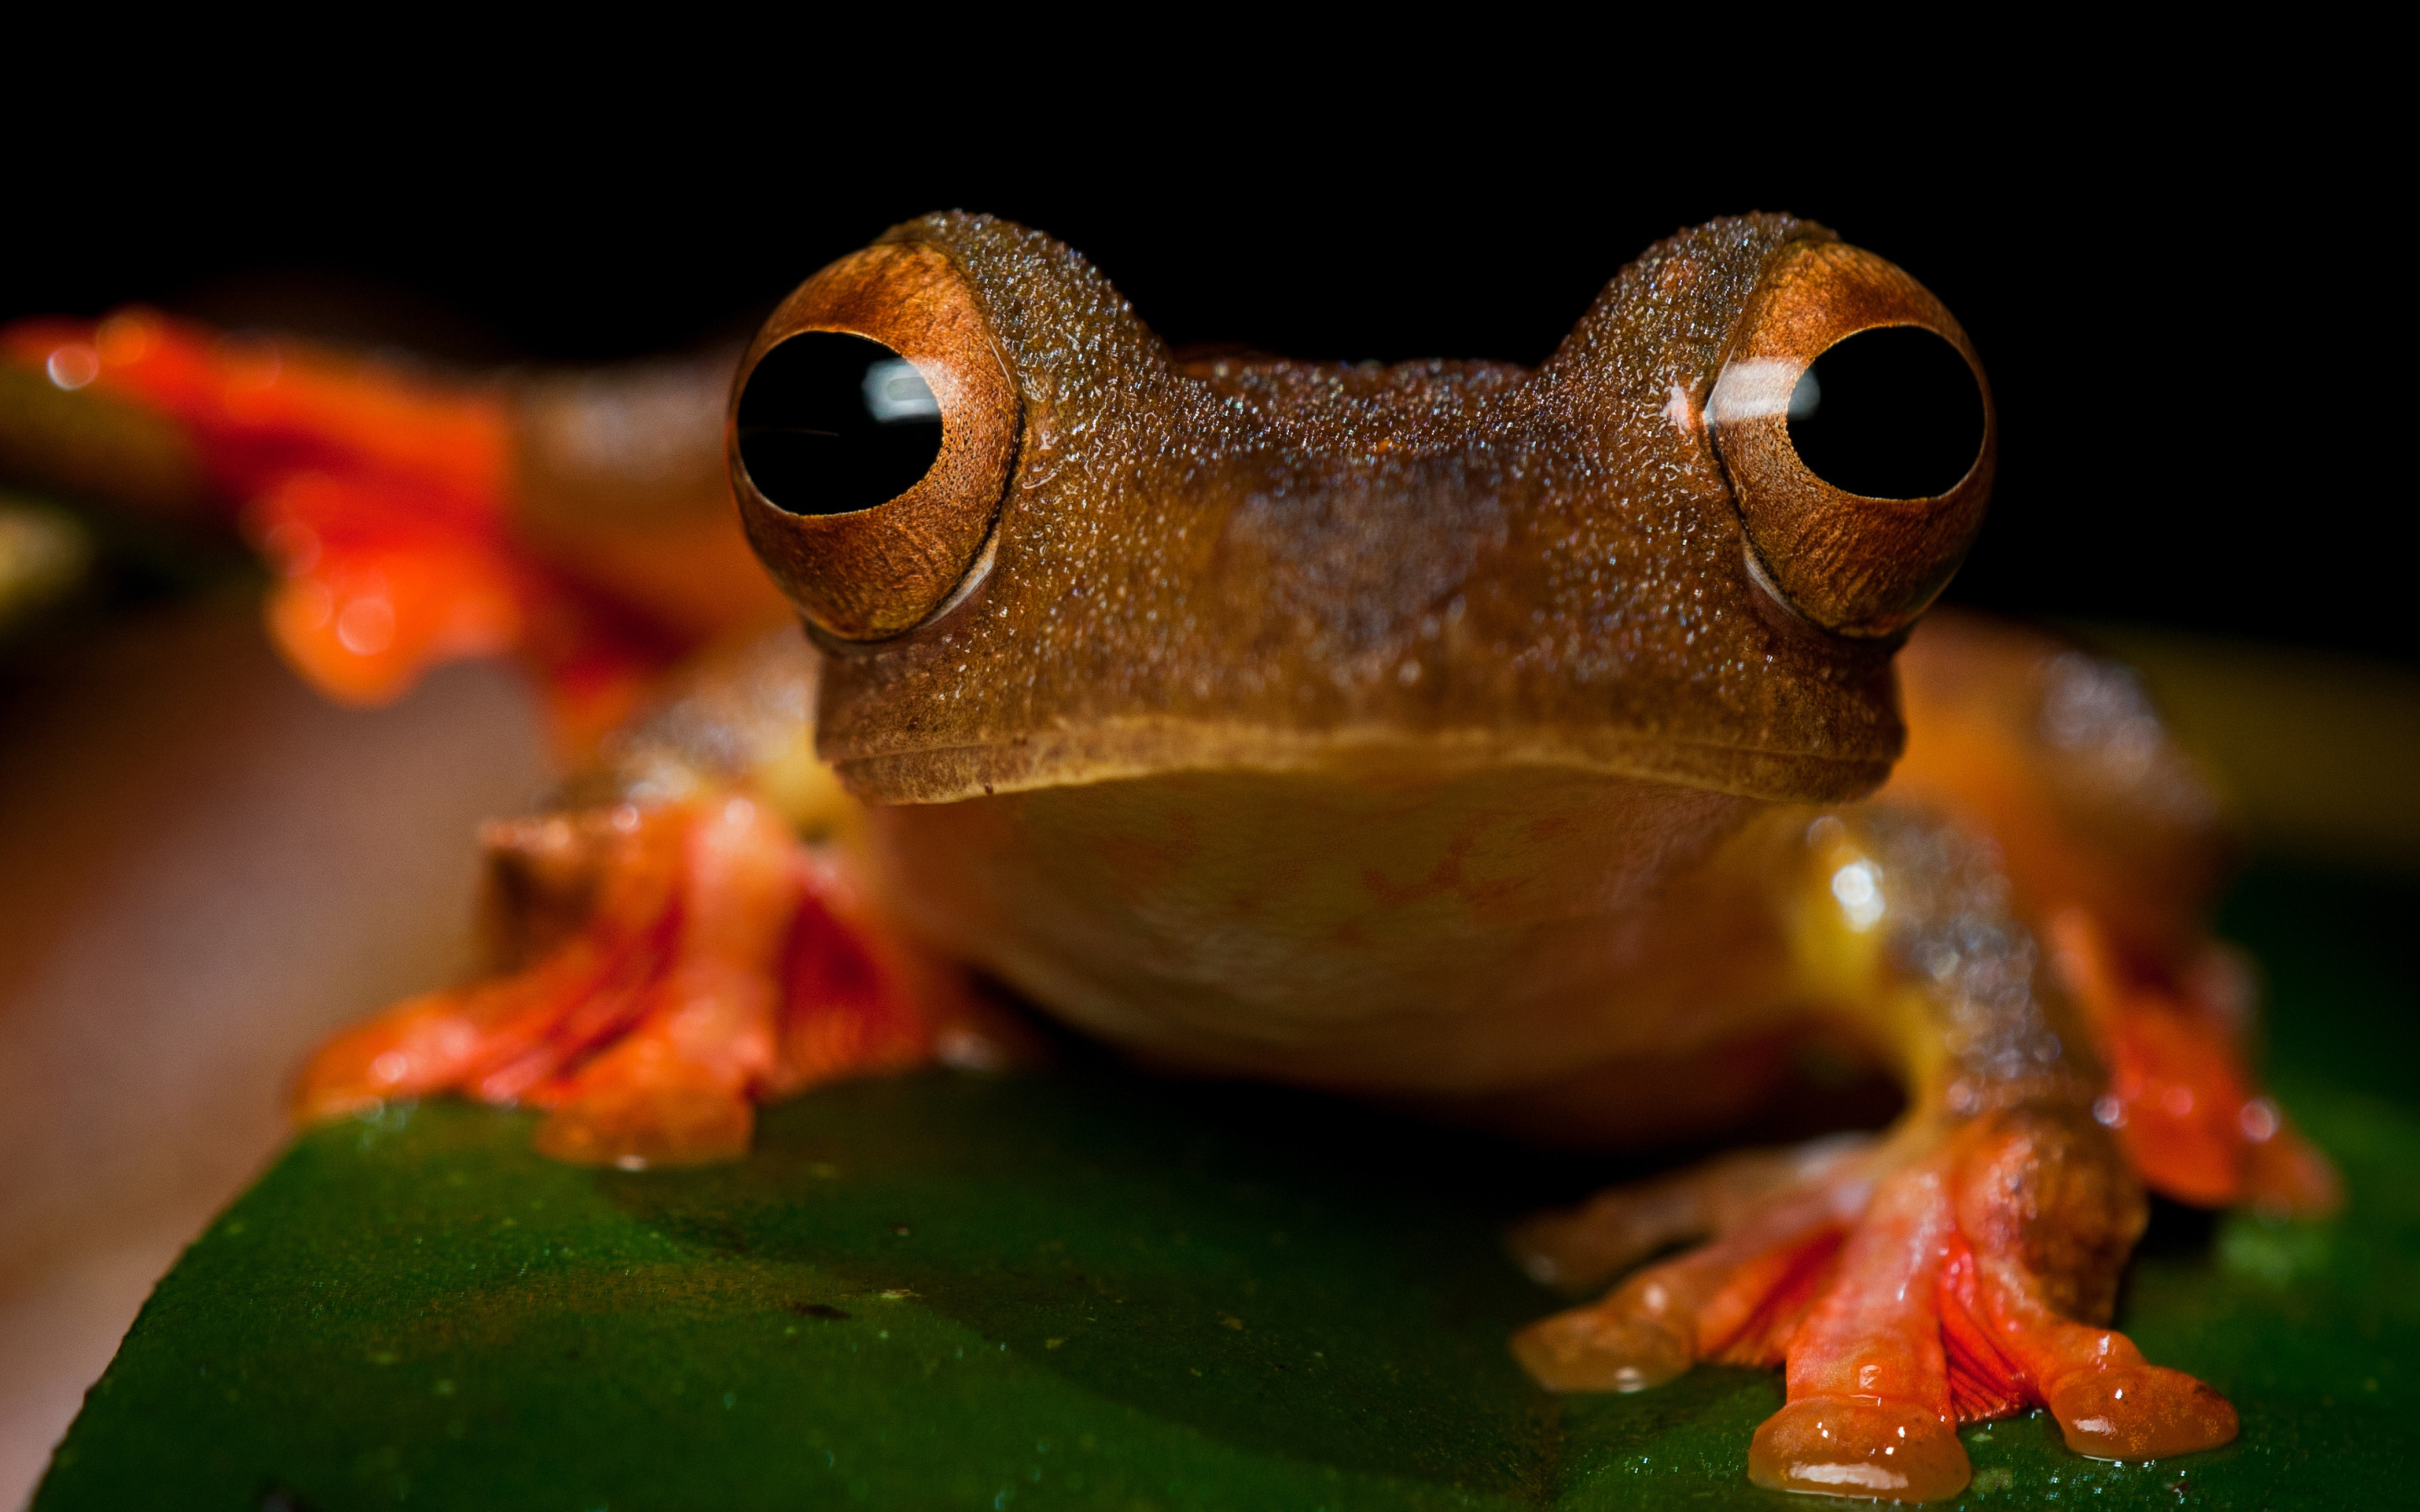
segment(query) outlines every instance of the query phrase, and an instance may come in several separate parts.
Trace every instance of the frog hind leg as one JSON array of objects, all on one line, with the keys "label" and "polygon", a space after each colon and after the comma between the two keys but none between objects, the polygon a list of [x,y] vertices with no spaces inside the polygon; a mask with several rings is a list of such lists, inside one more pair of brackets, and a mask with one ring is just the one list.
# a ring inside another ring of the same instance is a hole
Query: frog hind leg
[{"label": "frog hind leg", "polygon": [[2342,1182],[2333,1165],[2251,1079],[2243,1043],[2248,1014],[2246,973],[2225,947],[2209,943],[2183,963],[2129,953],[2098,915],[2072,905],[2054,912],[2044,925],[2052,965],[2085,1016],[2109,1076],[2093,1112],[2117,1135],[2135,1168],[2154,1192],[2206,1208],[2246,1204],[2266,1213],[2314,1217],[2331,1213],[2343,1204]]},{"label": "frog hind leg", "polygon": [[2342,1185],[2330,1163],[2259,1088],[2250,1056],[2251,980],[2231,951],[2211,939],[2202,918],[2226,875],[2229,846],[2214,789],[2173,737],[2133,670],[2038,630],[1947,610],[1923,623],[1900,658],[1910,743],[1883,798],[1918,804],[1990,838],[2000,853],[2018,910],[2039,929],[2059,984],[2081,1011],[2083,1028],[2110,1075],[2095,1109],[2153,1192],[2197,1206],[2249,1205],[2273,1212],[2319,1216],[2342,1204]]},{"label": "frog hind leg", "polygon": [[491,912],[505,916],[490,944],[506,967],[489,980],[412,999],[332,1040],[311,1060],[298,1088],[297,1114],[307,1120],[337,1117],[395,1099],[457,1092],[490,1103],[547,1109],[535,1144],[555,1159],[631,1168],[735,1159],[749,1148],[755,1104],[844,1077],[912,1068],[937,1059],[983,1060],[981,1011],[947,972],[892,938],[866,908],[838,857],[804,847],[768,804],[730,790],[650,807],[628,804],[490,825]]}]

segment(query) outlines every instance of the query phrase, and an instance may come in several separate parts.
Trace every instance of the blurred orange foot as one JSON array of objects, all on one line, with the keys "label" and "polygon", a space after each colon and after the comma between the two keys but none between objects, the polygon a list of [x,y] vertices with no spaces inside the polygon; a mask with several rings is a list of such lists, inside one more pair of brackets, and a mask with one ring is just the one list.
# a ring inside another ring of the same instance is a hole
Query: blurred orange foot
[{"label": "blurred orange foot", "polygon": [[2343,1201],[2342,1181],[2326,1157],[2292,1126],[2273,1099],[2256,1093],[2241,1041],[2249,1005],[2226,1000],[2243,995],[2240,969],[2216,947],[2189,973],[2163,969],[2160,964],[2127,960],[2109,931],[2083,908],[2066,908],[2052,917],[2047,931],[2058,974],[2086,1012],[2111,1079],[2094,1109],[2097,1119],[2116,1134],[2137,1172],[2153,1190],[2180,1201],[2211,1207],[2245,1204],[2268,1212],[2317,1217],[2335,1211]]},{"label": "blurred orange foot", "polygon": [[518,863],[520,933],[540,944],[533,962],[497,979],[410,1000],[328,1042],[308,1064],[297,1093],[298,1117],[323,1119],[398,1099],[448,1092],[551,1110],[536,1145],[554,1159],[630,1168],[737,1159],[750,1145],[754,1103],[842,1077],[914,1067],[938,1057],[982,1060],[981,1027],[947,976],[883,933],[833,860],[806,851],[769,810],[744,795],[702,802],[557,816],[495,827],[489,846]]},{"label": "blurred orange foot", "polygon": [[[400,696],[435,664],[518,651],[539,675],[557,738],[566,753],[584,752],[696,639],[533,548],[520,525],[517,410],[505,384],[410,374],[378,359],[346,355],[295,340],[219,333],[138,307],[98,322],[37,318],[0,328],[0,362],[46,372],[62,390],[86,389],[157,418],[189,446],[215,507],[228,515],[278,575],[267,616],[276,646],[326,696],[348,704],[382,704]],[[751,601],[745,586],[733,586],[735,605]]]}]

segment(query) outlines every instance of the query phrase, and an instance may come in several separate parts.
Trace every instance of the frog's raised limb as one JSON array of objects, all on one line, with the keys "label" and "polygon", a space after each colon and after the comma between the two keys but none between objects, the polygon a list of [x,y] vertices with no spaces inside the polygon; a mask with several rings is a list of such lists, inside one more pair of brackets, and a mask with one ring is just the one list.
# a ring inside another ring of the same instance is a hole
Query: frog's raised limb
[{"label": "frog's raised limb", "polygon": [[276,575],[266,608],[273,642],[308,682],[343,703],[389,702],[441,661],[516,651],[538,676],[566,750],[585,751],[678,656],[736,627],[762,624],[778,611],[736,528],[723,472],[721,413],[731,364],[728,353],[598,370],[473,375],[256,333],[224,333],[136,306],[100,320],[30,319],[0,328],[0,472],[138,515],[239,525]]}]

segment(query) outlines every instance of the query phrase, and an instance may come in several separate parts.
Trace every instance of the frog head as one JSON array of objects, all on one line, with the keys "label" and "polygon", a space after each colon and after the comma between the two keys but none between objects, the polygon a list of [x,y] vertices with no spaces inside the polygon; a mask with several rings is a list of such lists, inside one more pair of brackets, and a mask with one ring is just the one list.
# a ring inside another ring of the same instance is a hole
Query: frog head
[{"label": "frog head", "polygon": [[1874,788],[1901,747],[1889,655],[1957,566],[1982,519],[1996,448],[1988,391],[1968,338],[1938,301],[1901,270],[1810,223],[1775,214],[1723,219],[1673,236],[1621,270],[1543,365],[1439,360],[1382,366],[1172,351],[1083,257],[1042,234],[992,218],[950,212],[908,223],[809,278],[759,332],[738,369],[728,442],[748,536],[826,653],[818,748],[857,793],[882,803],[926,803],[1180,771],[1566,769],[1774,800],[1832,801]]}]

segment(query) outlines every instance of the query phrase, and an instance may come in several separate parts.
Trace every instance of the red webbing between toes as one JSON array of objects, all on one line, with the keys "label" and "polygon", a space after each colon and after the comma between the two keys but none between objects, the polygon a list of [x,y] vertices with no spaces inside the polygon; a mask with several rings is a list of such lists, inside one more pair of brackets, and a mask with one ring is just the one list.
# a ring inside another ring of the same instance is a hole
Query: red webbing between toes
[{"label": "red webbing between toes", "polygon": [[[1828,1225],[1803,1238],[1777,1247],[1745,1265],[1699,1313],[1699,1355],[1726,1364],[1766,1368],[1783,1364],[1791,1342],[1812,1304],[1832,1281],[1847,1229],[1843,1225]],[[1745,1309],[1734,1297],[1745,1300]]]},{"label": "red webbing between toes", "polygon": [[1993,1343],[1978,1287],[1975,1256],[1962,1232],[1951,1236],[1938,1288],[1939,1316],[1953,1409],[1961,1425],[2009,1416],[2039,1403],[2021,1371]]},{"label": "red webbing between toes", "polygon": [[896,970],[887,966],[868,932],[851,926],[833,906],[835,900],[812,886],[804,892],[790,934],[784,968],[786,1001],[782,1028],[783,1050],[775,1090],[790,1092],[855,1073],[912,1066],[931,1057],[933,1029]]},{"label": "red webbing between toes", "polygon": [[[1965,1338],[1975,1405],[1985,1405],[2006,1378],[2023,1403],[2040,1402],[2054,1413],[2071,1449],[2104,1459],[2157,1458],[2213,1446],[2234,1437],[2239,1424],[2232,1407],[2211,1387],[2177,1370],[2151,1365],[2122,1333],[2076,1321],[2054,1304],[2055,1288],[2028,1266],[2029,1237],[2046,1223],[2064,1224],[2074,1238],[2107,1221],[2130,1242],[2134,1232],[2123,1211],[2131,1194],[2047,1179],[2055,1165],[2110,1158],[2091,1151],[2099,1132],[2073,1115],[2039,1111],[1971,1129],[1958,1172],[1956,1258],[1963,1257],[1962,1276],[1954,1281],[1945,1267],[1942,1288],[1945,1346],[1953,1342],[1952,1309],[1961,1315],[1954,1333]],[[2063,1189],[2071,1197],[2088,1193],[2083,1201],[2044,1203]]]},{"label": "red webbing between toes", "polygon": [[418,996],[337,1036],[316,1052],[302,1076],[295,1100],[299,1118],[323,1119],[391,1099],[461,1090],[496,1103],[543,1102],[534,1089],[578,1048],[580,1028],[597,1003],[656,976],[672,940],[684,810],[633,817],[604,895],[587,924],[563,946],[524,970],[472,985]]}]

